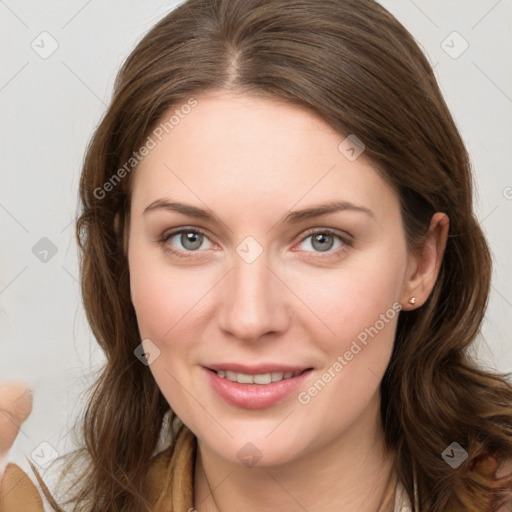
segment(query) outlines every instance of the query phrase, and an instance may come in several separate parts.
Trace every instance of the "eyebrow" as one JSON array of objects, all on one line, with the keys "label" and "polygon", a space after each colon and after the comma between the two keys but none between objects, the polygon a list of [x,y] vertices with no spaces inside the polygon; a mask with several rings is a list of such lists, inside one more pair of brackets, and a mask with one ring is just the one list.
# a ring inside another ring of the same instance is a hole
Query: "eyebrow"
[{"label": "eyebrow", "polygon": [[[292,211],[285,216],[278,224],[295,224],[311,218],[342,211],[353,211],[363,213],[375,219],[374,213],[369,209],[363,206],[354,204],[347,201],[331,201],[331,202],[315,205],[304,209]],[[212,222],[222,223],[219,217],[213,213],[210,209],[203,209],[192,205],[170,201],[166,199],[157,199],[151,203],[144,209],[143,214],[159,209],[163,209],[180,213],[192,217]]]}]

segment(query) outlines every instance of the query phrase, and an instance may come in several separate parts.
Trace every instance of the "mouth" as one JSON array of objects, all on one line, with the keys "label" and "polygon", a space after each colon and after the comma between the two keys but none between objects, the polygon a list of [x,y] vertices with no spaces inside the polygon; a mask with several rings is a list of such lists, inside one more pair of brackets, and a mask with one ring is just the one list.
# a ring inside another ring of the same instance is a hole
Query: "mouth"
[{"label": "mouth", "polygon": [[302,385],[307,377],[313,372],[313,368],[300,367],[268,366],[249,367],[236,364],[218,365],[203,368],[208,379],[210,386],[220,398],[232,406],[245,409],[259,409],[271,406],[289,397]]},{"label": "mouth", "polygon": [[264,373],[249,374],[249,373],[238,372],[226,370],[216,370],[209,368],[207,369],[216,374],[221,378],[223,378],[232,382],[236,382],[242,384],[251,384],[266,385],[272,383],[294,378],[311,369],[309,368],[294,372],[282,372],[276,371]]}]

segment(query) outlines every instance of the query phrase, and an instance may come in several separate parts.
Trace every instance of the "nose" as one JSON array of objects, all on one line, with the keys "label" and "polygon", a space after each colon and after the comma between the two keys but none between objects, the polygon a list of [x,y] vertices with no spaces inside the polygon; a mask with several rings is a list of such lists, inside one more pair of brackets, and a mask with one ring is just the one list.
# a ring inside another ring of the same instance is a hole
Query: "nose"
[{"label": "nose", "polygon": [[235,253],[232,270],[224,278],[221,285],[222,289],[219,299],[218,323],[224,333],[242,341],[250,342],[257,341],[264,336],[277,336],[283,333],[288,329],[293,312],[290,302],[290,292],[270,266],[264,252],[255,261],[249,263]]}]

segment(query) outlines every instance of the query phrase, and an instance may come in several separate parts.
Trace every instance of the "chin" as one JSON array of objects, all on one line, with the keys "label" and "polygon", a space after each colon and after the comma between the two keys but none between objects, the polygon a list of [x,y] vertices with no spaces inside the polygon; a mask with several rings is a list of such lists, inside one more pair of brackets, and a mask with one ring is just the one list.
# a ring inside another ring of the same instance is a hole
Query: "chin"
[{"label": "chin", "polygon": [[283,465],[294,461],[306,452],[307,444],[303,429],[299,432],[292,432],[284,429],[280,432],[272,431],[279,424],[274,422],[273,427],[269,429],[250,428],[232,429],[227,424],[226,427],[233,437],[225,436],[216,436],[210,440],[210,436],[197,436],[200,442],[204,447],[229,463],[251,468],[256,467],[273,467]]}]

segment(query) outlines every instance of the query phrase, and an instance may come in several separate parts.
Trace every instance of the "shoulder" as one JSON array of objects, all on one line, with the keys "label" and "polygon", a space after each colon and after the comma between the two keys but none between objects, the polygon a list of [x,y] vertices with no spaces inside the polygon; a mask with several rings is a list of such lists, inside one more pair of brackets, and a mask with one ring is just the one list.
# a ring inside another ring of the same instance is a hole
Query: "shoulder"
[{"label": "shoulder", "polygon": [[146,479],[146,498],[152,503],[156,503],[159,499],[165,486],[165,483],[170,481],[169,468],[170,464],[171,452],[170,447],[156,454],[151,460]]}]

